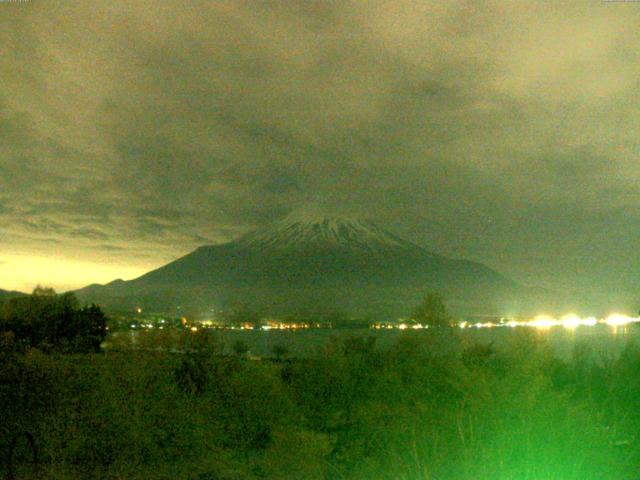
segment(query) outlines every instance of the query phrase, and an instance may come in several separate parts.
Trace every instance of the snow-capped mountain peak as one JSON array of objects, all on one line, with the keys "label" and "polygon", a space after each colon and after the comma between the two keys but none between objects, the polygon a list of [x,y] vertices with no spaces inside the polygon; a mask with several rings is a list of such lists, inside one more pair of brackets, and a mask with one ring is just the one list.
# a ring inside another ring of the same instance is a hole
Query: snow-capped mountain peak
[{"label": "snow-capped mountain peak", "polygon": [[312,247],[345,248],[356,250],[374,251],[384,249],[414,249],[420,247],[402,239],[381,228],[373,222],[357,218],[334,216],[326,216],[294,215],[274,223],[267,227],[249,233],[237,241],[238,245],[248,248],[265,248],[282,250],[289,249],[302,249]]}]

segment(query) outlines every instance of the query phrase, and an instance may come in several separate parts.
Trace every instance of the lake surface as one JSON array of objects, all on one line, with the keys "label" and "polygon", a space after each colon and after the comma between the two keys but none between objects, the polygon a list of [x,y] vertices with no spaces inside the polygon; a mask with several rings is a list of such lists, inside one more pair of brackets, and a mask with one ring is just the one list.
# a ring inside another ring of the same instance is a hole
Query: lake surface
[{"label": "lake surface", "polygon": [[[425,342],[436,350],[446,350],[446,336],[429,330],[377,330],[376,329],[314,329],[290,330],[209,330],[205,333],[214,343],[221,353],[229,354],[233,353],[233,344],[240,340],[247,345],[252,356],[259,357],[268,357],[273,355],[274,346],[284,346],[290,356],[303,357],[311,356],[330,342],[341,342],[346,338],[356,336],[374,337],[376,348],[385,349],[392,347],[401,337],[413,337]],[[635,324],[627,326],[615,327],[600,325],[589,327],[583,326],[573,329],[554,327],[546,329],[538,329],[531,327],[508,327],[455,329],[455,334],[467,342],[475,342],[486,345],[492,343],[496,349],[504,348],[514,336],[526,331],[531,335],[547,343],[556,355],[567,360],[571,358],[576,347],[589,351],[596,359],[611,359],[617,357],[627,345],[640,345],[640,325]],[[180,349],[188,332],[175,330],[153,331],[132,330],[114,333],[107,338],[106,348],[111,348],[115,345],[126,347],[150,349]]]}]

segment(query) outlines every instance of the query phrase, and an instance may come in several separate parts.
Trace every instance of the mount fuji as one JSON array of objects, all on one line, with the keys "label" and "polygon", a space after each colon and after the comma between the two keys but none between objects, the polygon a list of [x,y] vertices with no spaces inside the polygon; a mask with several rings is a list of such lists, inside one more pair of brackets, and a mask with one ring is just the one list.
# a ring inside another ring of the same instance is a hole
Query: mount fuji
[{"label": "mount fuji", "polygon": [[105,285],[91,285],[76,292],[82,300],[97,302],[109,310],[124,310],[140,307],[153,311],[174,312],[178,305],[185,311],[204,313],[212,309],[248,309],[266,315],[303,314],[308,315],[323,315],[338,312],[357,317],[394,318],[407,314],[427,291],[437,291],[445,295],[451,309],[457,313],[484,313],[516,305],[526,289],[484,265],[471,261],[448,258],[429,251],[386,230],[370,221],[337,217],[290,217],[261,229],[250,232],[236,240],[222,244],[201,247],[181,258],[130,281],[117,280]]}]

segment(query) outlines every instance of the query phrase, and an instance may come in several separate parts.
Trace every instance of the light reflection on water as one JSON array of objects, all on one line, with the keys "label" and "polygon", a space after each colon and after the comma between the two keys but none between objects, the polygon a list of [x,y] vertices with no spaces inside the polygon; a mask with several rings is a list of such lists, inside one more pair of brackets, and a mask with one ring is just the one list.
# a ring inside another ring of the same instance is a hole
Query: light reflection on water
[{"label": "light reflection on water", "polygon": [[[571,329],[556,326],[544,329],[535,328],[531,329],[537,337],[546,342],[557,356],[564,359],[571,358],[576,347],[589,351],[597,359],[608,359],[617,357],[629,345],[640,345],[640,324],[613,325],[599,324],[592,327],[581,326]],[[504,329],[494,329],[490,330],[474,330],[469,338],[482,343],[488,343],[493,342],[498,348],[509,340],[510,336]]]}]

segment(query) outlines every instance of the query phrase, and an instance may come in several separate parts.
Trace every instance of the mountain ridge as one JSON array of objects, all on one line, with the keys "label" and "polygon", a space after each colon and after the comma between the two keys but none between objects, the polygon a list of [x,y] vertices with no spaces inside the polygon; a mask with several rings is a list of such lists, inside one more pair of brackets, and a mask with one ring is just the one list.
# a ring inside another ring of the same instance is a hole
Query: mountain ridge
[{"label": "mountain ridge", "polygon": [[455,310],[472,310],[482,303],[500,306],[514,303],[522,289],[520,285],[480,263],[459,259],[453,259],[431,252],[384,229],[369,220],[337,217],[304,218],[288,217],[265,227],[249,232],[237,239],[223,244],[202,246],[188,254],[132,280],[116,281],[100,286],[93,285],[76,291],[82,300],[98,302],[109,308],[142,306],[157,310],[168,310],[186,305],[196,310],[251,308],[273,315],[304,312],[337,310],[355,315],[395,317],[407,314],[426,291],[441,291]]},{"label": "mountain ridge", "polygon": [[12,291],[0,289],[0,302],[11,300],[11,299],[27,295],[26,293],[21,292],[13,290]]}]

